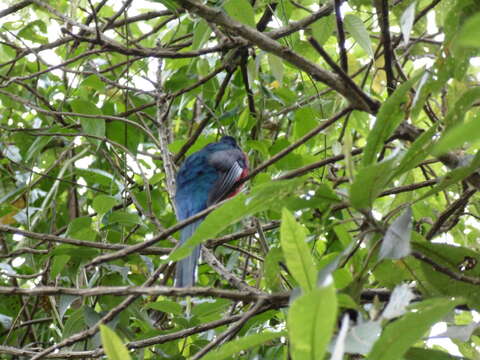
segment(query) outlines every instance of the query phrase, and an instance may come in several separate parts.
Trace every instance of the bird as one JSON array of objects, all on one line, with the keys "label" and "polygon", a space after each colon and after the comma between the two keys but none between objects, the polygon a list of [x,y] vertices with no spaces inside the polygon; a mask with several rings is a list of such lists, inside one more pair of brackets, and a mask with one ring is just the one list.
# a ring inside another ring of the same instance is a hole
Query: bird
[{"label": "bird", "polygon": [[[176,184],[175,203],[177,211],[177,218],[180,222],[194,215],[212,205],[237,194],[243,186],[237,182],[247,176],[249,171],[247,155],[241,150],[234,138],[230,136],[224,136],[217,142],[211,143],[187,157],[180,167],[176,177]],[[175,287],[190,287],[195,285],[198,261],[200,254],[200,245],[198,245],[187,258],[179,260],[176,265],[175,280]],[[202,218],[184,227],[181,231],[180,244],[185,243],[193,234],[204,218]]]}]

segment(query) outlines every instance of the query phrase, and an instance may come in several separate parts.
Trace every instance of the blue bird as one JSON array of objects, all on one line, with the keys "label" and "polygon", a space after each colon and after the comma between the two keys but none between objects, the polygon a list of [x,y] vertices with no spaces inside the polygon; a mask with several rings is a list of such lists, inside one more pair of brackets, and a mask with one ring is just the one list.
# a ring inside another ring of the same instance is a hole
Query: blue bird
[{"label": "blue bird", "polygon": [[[236,184],[239,180],[248,175],[248,161],[246,156],[237,144],[234,138],[230,136],[224,136],[217,142],[208,144],[203,148],[189,156],[180,167],[176,180],[177,184],[175,199],[177,210],[177,217],[179,221],[186,219],[214,204],[238,193],[241,187]],[[175,285],[179,287],[186,287],[193,286],[195,282],[198,259],[200,255],[200,246],[197,246],[190,256],[181,260],[176,264]],[[203,219],[199,220],[183,228],[181,232],[180,243],[182,244],[191,237]]]}]

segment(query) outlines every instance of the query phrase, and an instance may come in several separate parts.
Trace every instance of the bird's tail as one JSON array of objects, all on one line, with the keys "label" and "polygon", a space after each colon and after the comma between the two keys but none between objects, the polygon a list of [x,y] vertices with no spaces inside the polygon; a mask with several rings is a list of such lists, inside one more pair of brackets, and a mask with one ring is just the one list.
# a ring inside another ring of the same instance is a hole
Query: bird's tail
[{"label": "bird's tail", "polygon": [[[200,245],[195,247],[191,254],[187,257],[178,261],[176,265],[175,284],[176,287],[189,287],[194,286],[195,282],[198,260],[200,255]],[[183,244],[188,239],[192,236],[196,229],[200,224],[202,220],[198,220],[188,225],[182,229],[181,234],[180,243]]]}]

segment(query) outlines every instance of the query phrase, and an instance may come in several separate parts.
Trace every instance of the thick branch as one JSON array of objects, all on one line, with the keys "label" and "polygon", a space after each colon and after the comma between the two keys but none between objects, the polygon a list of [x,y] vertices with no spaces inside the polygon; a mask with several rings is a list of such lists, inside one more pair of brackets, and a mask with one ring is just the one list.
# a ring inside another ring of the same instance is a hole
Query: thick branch
[{"label": "thick branch", "polygon": [[299,55],[289,48],[280,44],[271,38],[251,27],[244,25],[228,16],[220,10],[208,7],[194,0],[179,0],[180,3],[187,9],[201,17],[218,25],[222,26],[229,31],[240,36],[256,45],[260,48],[274,54],[309,74],[316,80],[324,83],[337,91],[350,101],[353,107],[373,113],[377,110],[372,108],[357,94],[349,91],[349,86],[344,83],[343,80],[334,74],[319,67],[314,63]]}]

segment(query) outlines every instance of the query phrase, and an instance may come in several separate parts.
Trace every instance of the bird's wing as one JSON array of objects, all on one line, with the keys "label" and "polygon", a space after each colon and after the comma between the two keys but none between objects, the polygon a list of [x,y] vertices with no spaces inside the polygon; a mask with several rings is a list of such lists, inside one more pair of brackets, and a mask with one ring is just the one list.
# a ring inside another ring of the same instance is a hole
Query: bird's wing
[{"label": "bird's wing", "polygon": [[209,194],[207,206],[209,206],[222,200],[235,190],[235,185],[242,175],[244,171],[243,153],[239,150],[233,149],[231,150],[225,150],[216,152],[211,155],[209,161],[211,165],[217,169],[219,176],[212,188]]}]

